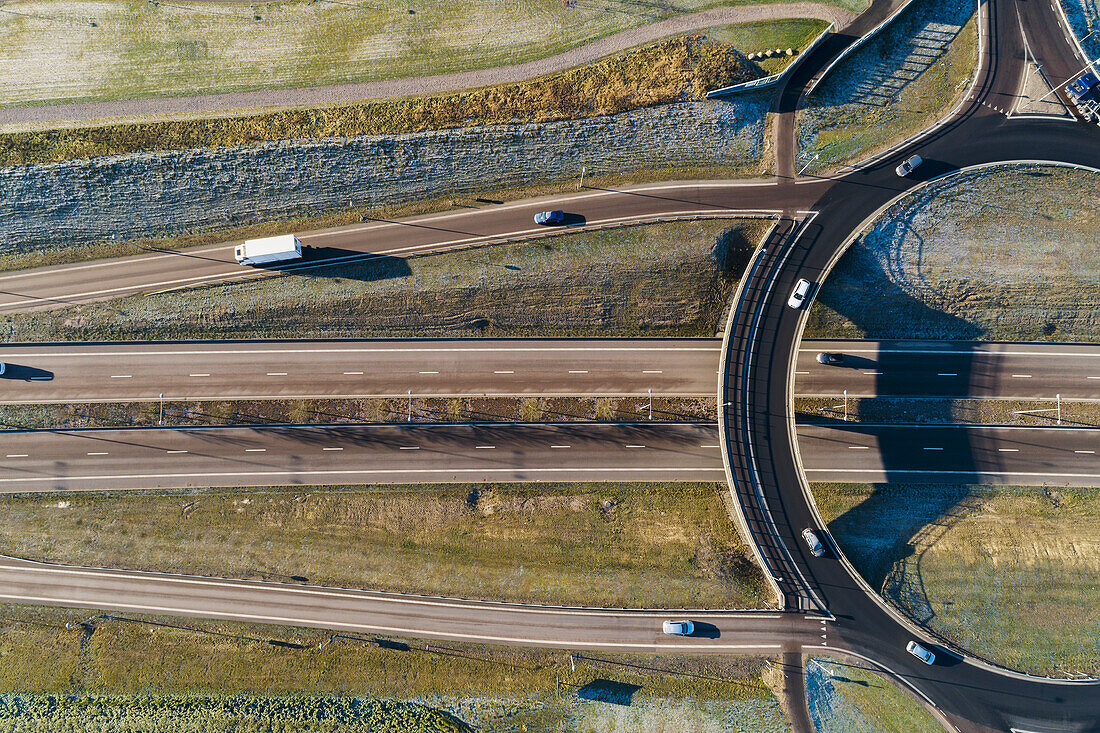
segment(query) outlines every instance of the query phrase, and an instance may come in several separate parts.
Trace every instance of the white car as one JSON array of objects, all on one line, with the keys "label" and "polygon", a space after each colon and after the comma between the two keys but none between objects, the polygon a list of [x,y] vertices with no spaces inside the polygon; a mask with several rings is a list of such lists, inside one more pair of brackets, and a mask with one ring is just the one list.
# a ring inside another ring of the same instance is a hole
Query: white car
[{"label": "white car", "polygon": [[935,657],[934,653],[916,641],[909,641],[905,649],[911,654],[927,664],[932,665],[935,661]]},{"label": "white car", "polygon": [[694,626],[693,622],[689,620],[681,621],[672,621],[670,620],[663,623],[663,633],[668,635],[685,636],[689,636],[694,633]]},{"label": "white car", "polygon": [[900,177],[904,177],[908,175],[919,166],[923,163],[923,159],[919,155],[915,155],[910,158],[899,165],[895,170],[896,174]]},{"label": "white car", "polygon": [[811,528],[807,528],[802,531],[802,536],[808,547],[811,553],[815,557],[820,557],[824,554],[825,548],[817,535]]},{"label": "white car", "polygon": [[794,309],[800,308],[803,304],[810,290],[811,284],[805,279],[799,279],[788,301],[788,306]]},{"label": "white car", "polygon": [[0,375],[4,374],[6,370],[6,364],[2,362],[0,362]]}]

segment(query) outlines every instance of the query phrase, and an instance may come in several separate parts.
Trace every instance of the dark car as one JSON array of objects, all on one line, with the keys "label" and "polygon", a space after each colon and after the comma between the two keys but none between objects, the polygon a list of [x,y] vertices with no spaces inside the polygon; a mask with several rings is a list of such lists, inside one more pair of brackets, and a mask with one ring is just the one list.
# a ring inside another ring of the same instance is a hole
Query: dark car
[{"label": "dark car", "polygon": [[824,365],[841,365],[844,361],[843,354],[839,353],[821,352],[816,357],[817,362]]},{"label": "dark car", "polygon": [[558,210],[556,211],[546,211],[535,214],[534,219],[534,223],[541,225],[551,225],[558,224],[564,221],[565,217],[564,211]]}]

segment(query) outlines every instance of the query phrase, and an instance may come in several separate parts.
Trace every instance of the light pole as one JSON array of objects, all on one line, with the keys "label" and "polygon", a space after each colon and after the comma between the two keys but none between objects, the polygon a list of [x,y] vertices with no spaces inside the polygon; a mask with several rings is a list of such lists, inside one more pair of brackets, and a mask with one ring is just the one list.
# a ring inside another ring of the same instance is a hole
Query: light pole
[{"label": "light pole", "polygon": [[407,422],[411,423],[412,401],[412,391],[411,388],[408,392],[408,407]]},{"label": "light pole", "polygon": [[578,190],[582,190],[584,186],[584,180],[586,169],[586,167],[582,166],[582,170]]},{"label": "light pole", "polygon": [[158,425],[163,425],[164,411],[164,394],[160,392],[160,410],[159,414]]}]

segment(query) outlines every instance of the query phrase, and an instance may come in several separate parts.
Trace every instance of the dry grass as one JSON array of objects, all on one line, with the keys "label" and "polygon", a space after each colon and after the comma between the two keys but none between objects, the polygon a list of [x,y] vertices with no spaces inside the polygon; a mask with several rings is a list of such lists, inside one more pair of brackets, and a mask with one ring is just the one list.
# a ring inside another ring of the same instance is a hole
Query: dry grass
[{"label": "dry grass", "polygon": [[461,336],[674,335],[713,336],[731,291],[749,255],[771,224],[763,220],[699,220],[576,233],[528,242],[403,259],[375,260],[297,275],[208,286],[180,292],[125,298],[106,303],[0,318],[10,340],[43,341],[188,338]]},{"label": "dry grass", "polygon": [[706,91],[760,75],[735,48],[697,35],[670,39],[588,65],[531,81],[444,95],[323,108],[290,110],[238,117],[127,124],[0,135],[0,165],[50,162],[139,151],[243,145],[272,140],[390,134],[503,123],[538,123],[620,113],[630,110],[689,99],[703,99]]},{"label": "dry grass", "polygon": [[534,488],[517,485],[468,485],[433,487],[363,487],[307,492],[301,490],[64,497],[4,497],[0,521],[0,553],[87,565],[285,580],[291,576],[306,576],[314,583],[432,594],[576,605],[738,608],[765,604],[760,577],[730,521],[717,486],[709,484],[619,485],[549,485]]},{"label": "dry grass", "polygon": [[1055,487],[974,487],[954,485],[874,485],[814,484],[814,496],[834,538],[867,580],[912,619],[974,654],[1023,671],[1056,676],[1098,675],[1100,667],[1094,644],[1100,625],[1097,597],[1100,581],[1100,496],[1098,489]]},{"label": "dry grass", "polygon": [[893,681],[862,666],[826,658],[809,658],[807,665],[807,693],[811,714],[819,733],[943,733],[943,728],[912,696],[904,691]]}]

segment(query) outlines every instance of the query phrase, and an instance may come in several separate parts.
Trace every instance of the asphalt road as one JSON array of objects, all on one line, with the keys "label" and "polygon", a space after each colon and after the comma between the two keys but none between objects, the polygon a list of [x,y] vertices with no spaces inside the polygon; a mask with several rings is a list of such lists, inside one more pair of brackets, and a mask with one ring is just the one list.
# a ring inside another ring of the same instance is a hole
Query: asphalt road
[{"label": "asphalt road", "polygon": [[[481,643],[643,653],[775,655],[783,643],[821,644],[828,632],[819,618],[764,611],[653,611],[563,608],[472,601],[453,598],[437,598],[324,587],[48,565],[0,557],[0,601],[159,615],[186,616],[277,625],[322,628],[341,633],[409,637]],[[669,637],[660,631],[663,620],[686,616],[695,621],[698,629],[692,637]]]},{"label": "asphalt road", "polygon": [[[893,396],[1052,399],[1059,393],[1063,399],[1100,400],[1100,344],[896,341],[890,342],[805,340],[799,346],[795,368],[794,391],[798,396],[840,396],[845,389],[851,397]],[[827,366],[817,362],[816,357],[821,352],[841,353],[844,360],[840,366]]]},{"label": "asphalt road", "polygon": [[[720,339],[535,339],[259,341],[25,344],[0,344],[0,360],[9,366],[0,380],[0,404],[131,401],[186,400],[349,398],[367,397],[456,396],[559,395],[568,396],[648,396],[713,397],[722,341]],[[808,340],[801,343],[794,375],[797,396],[891,396],[1049,399],[1060,393],[1064,399],[1100,400],[1100,345],[1032,343],[824,340]],[[820,365],[815,356],[822,351],[842,353],[846,360],[841,366]]]},{"label": "asphalt road", "polygon": [[[724,474],[716,424],[647,423],[630,424],[567,423],[563,424],[349,425],[1,432],[4,459],[0,469],[0,491],[32,491],[317,484],[530,481],[723,481]],[[798,428],[798,446],[807,477],[817,481],[953,481],[998,484],[1100,485],[1100,429],[969,426],[879,426],[839,423],[831,425],[803,425]]]},{"label": "asphalt road", "polygon": [[379,397],[436,396],[541,395],[598,396],[669,396],[714,397],[721,341],[710,339],[471,339],[458,341],[420,340],[318,341],[256,341],[36,344],[0,345],[0,360],[9,365],[0,382],[0,403],[56,403],[158,400],[162,392],[166,399],[197,400]]},{"label": "asphalt road", "polygon": [[[391,272],[408,257],[424,253],[550,235],[591,228],[666,219],[733,216],[739,214],[773,215],[788,205],[810,204],[820,193],[821,184],[812,182],[782,195],[774,182],[718,181],[684,182],[633,185],[616,190],[588,189],[572,194],[504,203],[390,221],[373,221],[326,230],[297,233],[303,244],[304,262],[266,270],[237,265],[232,250],[238,242],[5,273],[0,273],[0,313],[50,309],[141,293],[158,292],[217,282],[230,282],[267,275],[347,276],[346,268],[332,266],[387,258]],[[549,209],[564,209],[570,215],[564,226],[543,227],[533,224],[534,213]]]}]

